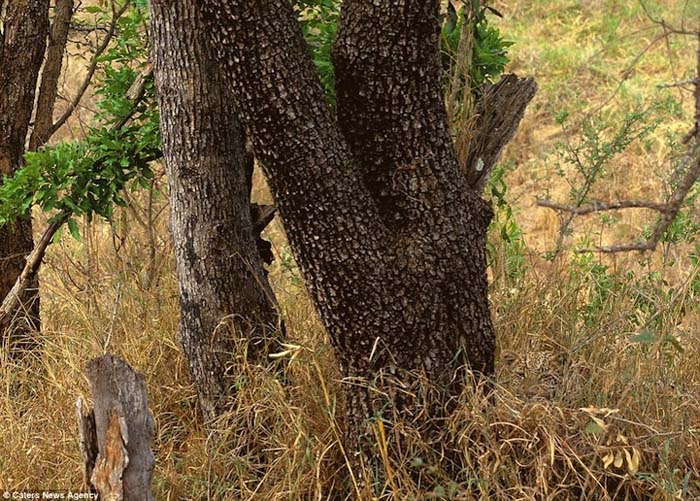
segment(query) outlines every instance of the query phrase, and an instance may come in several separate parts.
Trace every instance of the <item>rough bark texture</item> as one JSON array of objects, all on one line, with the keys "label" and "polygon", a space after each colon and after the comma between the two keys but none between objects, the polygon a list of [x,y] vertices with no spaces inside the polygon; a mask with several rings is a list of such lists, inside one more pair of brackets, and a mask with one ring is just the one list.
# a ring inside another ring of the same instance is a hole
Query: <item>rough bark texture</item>
[{"label": "rough bark texture", "polygon": [[[425,371],[432,381],[454,395],[461,389],[461,381],[453,384],[456,370],[468,363],[473,370],[486,375],[493,373],[494,337],[487,296],[485,237],[492,210],[468,185],[458,166],[450,138],[439,79],[438,38],[438,2],[430,0],[345,1],[335,53],[338,105],[337,123],[329,110],[292,10],[287,2],[203,1],[222,63],[229,70],[241,115],[265,170],[294,252],[313,299],[333,343],[345,378],[368,380],[405,371]],[[364,420],[379,410],[366,389],[356,383],[346,389],[352,437],[362,429]],[[394,396],[394,404],[401,407],[400,397]]]},{"label": "rough bark texture", "polygon": [[[34,105],[35,88],[45,49],[49,25],[48,15],[49,0],[12,0],[6,4],[2,2],[4,8],[0,13],[3,17],[0,41],[0,177],[11,174],[21,165],[30,120]],[[11,289],[24,266],[24,258],[33,248],[31,220],[24,219],[0,228],[0,298],[4,298]],[[13,325],[0,325],[0,340],[4,340],[10,330],[21,333],[38,328],[39,322],[38,283],[36,278],[21,299],[23,306]]]},{"label": "rough bark texture", "polygon": [[396,249],[399,255],[407,250],[416,258],[400,268],[401,262],[383,264],[398,271],[395,282],[385,285],[384,293],[393,297],[392,316],[397,323],[394,332],[384,343],[402,369],[425,369],[437,381],[454,376],[452,369],[468,362],[472,369],[489,375],[493,370],[494,341],[487,296],[485,237],[492,210],[474,191],[469,190],[458,164],[451,139],[440,81],[441,71],[438,48],[439,26],[439,2],[423,0],[381,1],[347,0],[344,4],[334,54],[339,123],[363,174],[365,182],[377,203],[381,218],[399,239]]},{"label": "rough bark texture", "polygon": [[[80,402],[78,406],[79,433],[85,464],[84,472],[89,474],[90,482],[99,493],[101,499],[119,501],[150,501],[154,499],[151,489],[151,481],[155,464],[155,458],[151,448],[155,433],[154,420],[148,408],[146,387],[143,375],[136,372],[123,360],[113,355],[105,355],[90,362],[87,369],[95,411],[84,413]],[[88,443],[96,439],[97,443]],[[97,451],[97,457],[91,457]]]},{"label": "rough bark texture", "polygon": [[46,51],[46,59],[41,77],[41,84],[38,96],[33,130],[29,142],[29,148],[32,152],[43,145],[50,139],[53,123],[53,115],[55,104],[58,94],[58,86],[73,10],[73,0],[57,0],[49,38],[49,42]]},{"label": "rough bark texture", "polygon": [[[470,184],[458,161],[453,146],[440,82],[439,41],[439,0],[344,0],[333,56],[336,82],[337,116],[330,111],[290,3],[251,0],[202,0],[203,11],[218,57],[228,73],[241,118],[266,175],[287,232],[287,236],[314,303],[334,347],[346,385],[345,398],[348,421],[348,450],[362,452],[350,460],[354,465],[370,462],[355,472],[381,476],[382,465],[373,449],[377,442],[370,431],[377,413],[413,420],[437,453],[434,460],[441,462],[452,453],[440,453],[441,422],[466,384],[466,367],[479,376],[490,376],[494,370],[495,337],[488,304],[485,238],[493,210],[480,196],[480,184]],[[497,156],[503,144],[499,140],[483,149]],[[522,110],[502,110],[519,121]],[[374,480],[366,477],[360,479],[365,486]],[[485,120],[484,130],[497,121]],[[510,134],[516,125],[506,124]]]},{"label": "rough bark texture", "polygon": [[497,161],[503,149],[511,140],[515,134],[529,103],[535,95],[537,88],[536,82],[531,78],[519,78],[515,75],[510,74],[505,76],[496,84],[488,87],[479,101],[476,108],[477,120],[475,134],[470,143],[470,149],[466,164],[467,171],[466,175],[469,186],[476,191],[481,192],[486,185]]},{"label": "rough bark texture", "polygon": [[244,166],[246,153],[243,136],[228,88],[224,84],[220,68],[208,47],[205,30],[194,0],[163,1],[153,0],[151,4],[155,75],[158,90],[164,153],[170,187],[171,227],[175,247],[181,306],[180,341],[187,358],[205,416],[213,419],[221,410],[233,387],[235,375],[227,373],[240,338],[249,338],[249,354],[254,361],[264,360],[268,352],[265,344],[279,326],[277,305],[263,269],[255,239],[263,228],[254,228],[251,216],[249,178],[252,165]]}]

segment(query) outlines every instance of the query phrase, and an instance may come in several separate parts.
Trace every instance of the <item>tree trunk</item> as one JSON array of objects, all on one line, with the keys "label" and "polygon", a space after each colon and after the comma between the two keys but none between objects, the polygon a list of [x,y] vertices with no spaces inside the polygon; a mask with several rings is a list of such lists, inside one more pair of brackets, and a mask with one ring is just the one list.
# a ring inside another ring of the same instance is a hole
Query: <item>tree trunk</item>
[{"label": "tree trunk", "polygon": [[234,386],[235,374],[229,373],[234,354],[240,351],[240,339],[248,339],[248,355],[254,362],[263,361],[267,356],[270,338],[279,328],[277,304],[263,269],[256,241],[262,228],[253,228],[245,161],[245,144],[233,101],[223,81],[221,70],[208,47],[204,28],[195,0],[153,0],[151,4],[155,75],[158,91],[164,154],[170,188],[171,227],[175,248],[181,307],[179,339],[187,359],[205,417],[213,418],[223,410]]},{"label": "tree trunk", "polygon": [[262,161],[294,252],[313,299],[336,350],[344,377],[354,382],[345,389],[352,442],[358,441],[369,419],[383,406],[357,379],[376,383],[399,410],[409,404],[398,388],[414,380],[407,373],[420,371],[444,391],[442,401],[446,402],[464,387],[463,367],[487,376],[493,373],[495,342],[487,295],[485,235],[493,212],[477,192],[470,190],[456,159],[449,132],[440,81],[438,52],[439,4],[436,0],[345,0],[334,58],[337,74],[338,118],[337,123],[326,104],[294,14],[288,2],[226,1],[204,0],[204,9],[222,62],[230,74],[241,117],[253,141],[256,156]]},{"label": "tree trunk", "polygon": [[[48,15],[49,0],[13,0],[9,2],[2,2],[2,31],[0,35],[0,119],[0,176],[10,175],[21,166],[29,124],[34,105],[35,88],[45,49],[49,25]],[[23,219],[0,228],[0,298],[4,298],[11,289],[24,266],[24,258],[33,248],[31,219]],[[11,325],[0,325],[0,341],[5,343],[10,332],[26,336],[39,327],[39,307],[38,282],[36,278],[21,299],[23,306]]]},{"label": "tree trunk", "polygon": [[45,144],[51,138],[53,127],[53,114],[56,100],[58,96],[58,87],[68,36],[74,5],[72,0],[56,0],[54,17],[52,22],[48,45],[46,51],[46,59],[41,76],[41,83],[37,103],[33,129],[29,142],[29,150],[34,151]]}]

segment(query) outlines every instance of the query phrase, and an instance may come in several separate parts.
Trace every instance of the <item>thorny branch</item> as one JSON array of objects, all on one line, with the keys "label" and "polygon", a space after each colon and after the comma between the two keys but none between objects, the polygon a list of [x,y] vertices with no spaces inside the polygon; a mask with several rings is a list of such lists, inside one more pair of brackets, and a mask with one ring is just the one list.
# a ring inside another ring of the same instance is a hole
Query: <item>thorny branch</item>
[{"label": "thorny branch", "polygon": [[663,29],[663,34],[652,41],[634,60],[629,69],[625,73],[619,87],[603,106],[613,98],[628,75],[644,54],[655,44],[662,39],[668,40],[670,35],[692,36],[696,38],[698,43],[696,54],[696,77],[687,80],[660,85],[659,88],[683,87],[694,85],[695,110],[693,127],[683,140],[683,144],[689,144],[689,149],[684,160],[675,172],[685,174],[666,203],[638,200],[626,200],[614,202],[605,202],[595,201],[585,205],[578,203],[574,205],[561,204],[548,199],[538,199],[536,202],[538,206],[552,209],[560,213],[568,214],[566,221],[561,227],[556,252],[560,252],[562,240],[567,229],[576,217],[604,211],[638,208],[655,210],[661,214],[650,237],[644,241],[633,243],[577,249],[576,252],[593,252],[612,253],[655,250],[658,244],[677,216],[690,191],[700,177],[700,28],[693,30],[687,28],[684,21],[680,28],[671,25],[661,18],[656,18],[650,11],[644,0],[639,1],[649,20]]},{"label": "thorny branch", "polygon": [[642,208],[655,210],[661,214],[649,239],[635,243],[577,249],[577,252],[595,252],[612,253],[655,250],[660,240],[674,221],[691,189],[700,177],[700,137],[696,136],[694,146],[688,154],[678,171],[685,172],[685,176],[674,190],[668,202],[662,203],[649,201],[631,200],[612,202],[592,202],[587,205],[576,206],[561,204],[545,199],[537,199],[537,205],[564,213],[568,213],[567,226],[572,222],[575,217],[605,211],[635,208]]}]

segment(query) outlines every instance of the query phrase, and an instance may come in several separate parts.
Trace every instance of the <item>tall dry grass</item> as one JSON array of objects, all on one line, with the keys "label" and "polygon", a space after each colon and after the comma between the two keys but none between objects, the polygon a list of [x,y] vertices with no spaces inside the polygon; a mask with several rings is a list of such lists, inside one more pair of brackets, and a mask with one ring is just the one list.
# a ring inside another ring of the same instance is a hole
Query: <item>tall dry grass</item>
[{"label": "tall dry grass", "polygon": [[[455,444],[462,470],[449,475],[409,422],[376,422],[376,451],[385,460],[380,499],[689,499],[700,496],[700,319],[698,270],[688,259],[688,248],[668,247],[647,258],[631,255],[611,259],[578,255],[552,265],[540,256],[555,240],[558,222],[548,210],[534,208],[534,196],[547,189],[552,196],[566,196],[565,181],[554,176],[551,157],[560,134],[553,116],[565,106],[578,118],[615,90],[620,72],[644,42],[630,34],[645,27],[644,17],[631,1],[518,1],[496,6],[507,15],[502,30],[514,40],[512,70],[537,76],[541,90],[505,160],[518,164],[507,176],[508,198],[528,246],[517,251],[496,229],[491,235],[491,301],[499,342],[497,380],[491,400],[469,387],[452,418],[443,424],[444,442]],[[144,374],[157,427],[155,489],[157,499],[336,499],[344,494],[370,500],[370,493],[356,491],[339,438],[343,427],[341,384],[332,351],[301,282],[278,221],[268,232],[277,254],[270,276],[283,309],[291,342],[286,386],[282,386],[273,374],[233,356],[240,379],[237,407],[211,430],[200,426],[194,391],[175,339],[178,315],[177,292],[168,237],[166,199],[158,189],[150,218],[145,195],[132,197],[130,208],[119,212],[112,226],[102,223],[85,224],[80,244],[65,237],[51,249],[41,276],[45,344],[39,356],[16,363],[5,359],[0,366],[0,490],[76,490],[81,484],[74,405],[77,395],[89,396],[84,372],[86,361],[107,351],[118,354]],[[655,197],[664,181],[654,175],[664,154],[661,132],[652,153],[637,145],[622,156],[595,196],[602,198],[630,195]],[[606,108],[608,118],[629,109],[657,83],[674,78],[667,61],[683,61],[690,48],[679,46],[651,53],[620,97]],[[617,222],[628,228],[603,238],[631,237],[641,230],[648,215],[634,213]],[[581,223],[577,232],[596,232],[595,223]],[[269,198],[258,175],[258,198]],[[523,263],[517,274],[511,271],[514,257]],[[682,113],[671,125],[681,129],[685,119]],[[672,9],[674,2],[657,2]]]}]

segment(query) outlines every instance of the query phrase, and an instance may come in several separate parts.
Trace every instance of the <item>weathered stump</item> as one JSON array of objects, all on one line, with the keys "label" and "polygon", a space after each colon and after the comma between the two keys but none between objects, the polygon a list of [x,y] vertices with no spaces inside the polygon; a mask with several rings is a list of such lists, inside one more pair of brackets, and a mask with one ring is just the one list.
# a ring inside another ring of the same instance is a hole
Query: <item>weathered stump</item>
[{"label": "weathered stump", "polygon": [[85,411],[81,397],[77,403],[80,446],[84,462],[84,479],[90,489],[99,493],[101,499],[113,501],[146,501],[154,499],[151,489],[151,482],[155,461],[151,446],[155,430],[153,418],[148,408],[146,388],[143,375],[134,371],[124,360],[112,355],[106,355],[93,360],[88,364],[87,371],[94,403],[94,410]]}]

